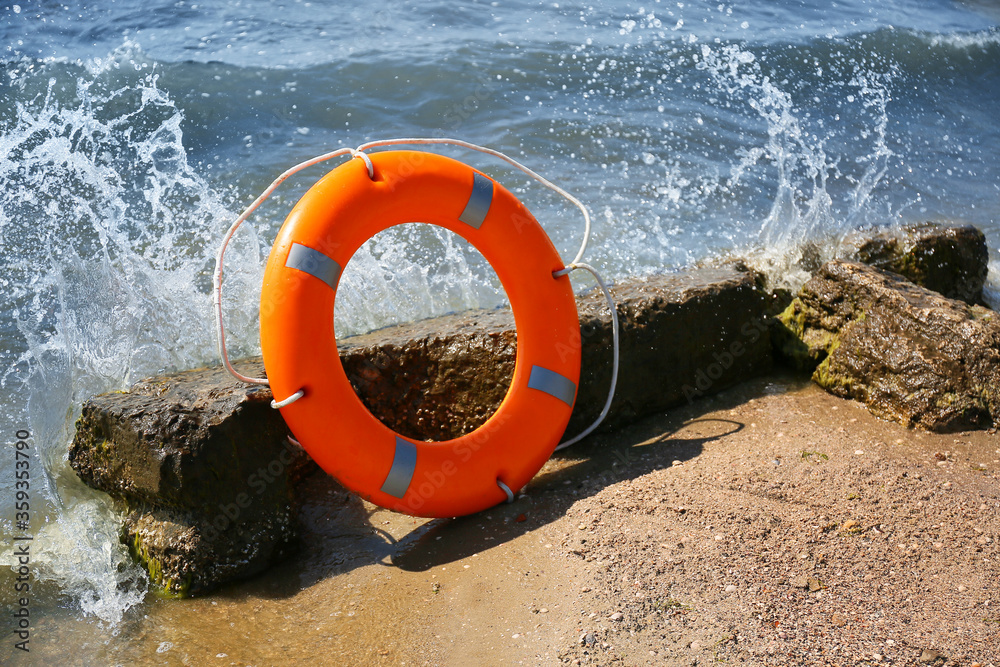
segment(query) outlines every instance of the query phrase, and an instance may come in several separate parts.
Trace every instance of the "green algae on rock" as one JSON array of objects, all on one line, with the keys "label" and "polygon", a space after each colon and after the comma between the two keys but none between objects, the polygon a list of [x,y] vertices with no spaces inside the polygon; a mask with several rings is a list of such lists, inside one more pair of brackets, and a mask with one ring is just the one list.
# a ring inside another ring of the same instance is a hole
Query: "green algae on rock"
[{"label": "green algae on rock", "polygon": [[293,482],[312,465],[305,453],[288,443],[288,428],[269,404],[270,392],[260,387],[242,385],[221,370],[201,369],[141,380],[125,392],[116,392],[95,397],[85,402],[69,452],[69,463],[86,484],[108,493],[123,510],[122,540],[148,571],[154,591],[178,598],[205,592],[225,580],[237,579],[257,573],[292,550],[295,534],[293,523]]},{"label": "green algae on rock", "polygon": [[836,395],[862,401],[876,416],[937,432],[994,427],[1000,424],[1000,319],[989,309],[947,298],[910,282],[900,275],[855,262],[833,261],[824,265],[804,286],[788,308],[779,317],[778,348],[799,369],[811,371],[814,382]]}]

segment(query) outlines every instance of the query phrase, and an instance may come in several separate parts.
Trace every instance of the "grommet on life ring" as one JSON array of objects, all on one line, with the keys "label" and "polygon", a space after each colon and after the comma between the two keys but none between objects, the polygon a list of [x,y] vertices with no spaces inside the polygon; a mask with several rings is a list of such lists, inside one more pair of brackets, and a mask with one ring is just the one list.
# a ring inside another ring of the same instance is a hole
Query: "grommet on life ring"
[{"label": "grommet on life ring", "polygon": [[[515,492],[525,485],[551,455],[566,427],[575,399],[580,369],[580,329],[570,278],[552,274],[565,266],[547,235],[527,209],[503,186],[461,162],[436,154],[414,151],[389,151],[371,153],[372,175],[364,161],[355,158],[333,170],[313,186],[291,211],[274,242],[265,271],[261,301],[261,344],[266,371],[275,399],[284,399],[302,390],[303,396],[280,409],[291,431],[314,460],[345,486],[378,505],[417,516],[444,517],[474,513],[509,499],[502,485]],[[420,222],[441,226],[465,238],[484,255],[498,275],[511,304],[517,332],[517,351],[512,383],[499,408],[479,429],[455,439],[436,442],[413,441],[393,431],[370,413],[351,387],[338,355],[334,327],[334,302],[341,271],[365,240],[393,225]]]}]

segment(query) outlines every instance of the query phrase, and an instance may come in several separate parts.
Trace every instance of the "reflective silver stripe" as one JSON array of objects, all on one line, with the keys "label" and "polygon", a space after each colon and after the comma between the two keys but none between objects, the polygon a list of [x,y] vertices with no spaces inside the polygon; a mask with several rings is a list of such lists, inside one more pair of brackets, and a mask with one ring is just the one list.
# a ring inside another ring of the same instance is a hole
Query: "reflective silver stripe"
[{"label": "reflective silver stripe", "polygon": [[532,367],[529,377],[528,387],[548,393],[572,407],[576,392],[576,385],[571,380],[556,372],[537,365]]},{"label": "reflective silver stripe", "polygon": [[299,243],[293,243],[288,255],[285,266],[305,272],[323,281],[333,289],[335,289],[341,272],[341,267],[338,263],[321,252]]},{"label": "reflective silver stripe", "polygon": [[417,450],[416,445],[397,436],[393,462],[390,470],[381,488],[382,492],[397,498],[403,498],[410,484],[415,469],[417,458]]},{"label": "reflective silver stripe", "polygon": [[493,193],[493,180],[474,171],[474,179],[472,192],[465,208],[459,217],[460,221],[474,228],[478,229],[486,218],[491,204]]}]

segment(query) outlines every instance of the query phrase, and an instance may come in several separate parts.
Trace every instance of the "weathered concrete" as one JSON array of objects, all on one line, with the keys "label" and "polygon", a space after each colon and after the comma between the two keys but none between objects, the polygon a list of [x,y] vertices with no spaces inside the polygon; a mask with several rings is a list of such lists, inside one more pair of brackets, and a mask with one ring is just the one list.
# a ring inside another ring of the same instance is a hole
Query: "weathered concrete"
[{"label": "weathered concrete", "polygon": [[[220,366],[147,379],[127,391],[95,397],[85,404],[70,451],[70,463],[86,483],[109,493],[127,509],[123,538],[146,565],[158,587],[174,595],[195,594],[234,578],[251,575],[290,549],[294,535],[294,479],[309,463],[302,453],[287,449],[287,429],[278,412],[268,406],[271,396],[267,387],[248,387],[232,379]],[[719,390],[765,371],[772,365],[766,299],[757,274],[737,268],[708,268],[623,283],[614,287],[622,330],[620,379],[608,426],[628,421]],[[452,315],[374,332],[342,341],[341,358],[353,386],[371,411],[396,431],[415,439],[444,440],[475,430],[496,410],[510,383],[516,352],[516,333],[509,311],[495,310]],[[583,373],[567,436],[587,426],[603,407],[611,374],[611,319],[601,294],[596,291],[579,298]],[[250,376],[264,372],[258,359],[238,364]]]},{"label": "weathered concrete", "polygon": [[[605,424],[613,426],[716,391],[770,369],[769,332],[765,311],[767,299],[757,274],[729,267],[701,269],[625,282],[612,287],[621,325],[620,374],[615,399]],[[451,315],[385,329],[345,340],[340,355],[356,392],[372,412],[397,431],[414,439],[441,440],[457,437],[478,427],[497,409],[510,384],[516,353],[516,333],[509,309]],[[612,370],[611,318],[602,294],[596,289],[577,299],[581,325],[581,378],[576,405],[566,434],[581,431],[597,417],[605,403]]]},{"label": "weathered concrete", "polygon": [[[605,424],[609,426],[625,423],[720,390],[771,369],[769,301],[759,274],[729,267],[700,269],[621,284],[612,289],[617,305],[621,329],[620,370],[615,398]],[[612,350],[610,317],[599,290],[581,300],[579,306],[583,344],[581,381],[576,406],[566,433],[571,436],[591,423],[603,407],[611,377]]]},{"label": "weathered concrete", "polygon": [[[69,453],[70,464],[85,483],[110,494],[126,512],[122,538],[146,566],[155,585],[165,594],[184,595],[211,588],[221,577],[246,576],[260,570],[289,550],[294,536],[293,483],[314,465],[305,453],[287,442],[288,428],[269,406],[271,395],[266,388],[245,385],[214,369],[202,369],[142,380],[127,391],[99,396],[85,403]],[[247,365],[241,365],[245,373],[256,370]]]},{"label": "weathered concrete", "polygon": [[813,380],[832,393],[862,401],[876,416],[934,431],[951,431],[1000,425],[1000,319],[992,310],[951,299],[912,283],[898,275],[856,262],[832,261],[823,266],[779,317],[782,326],[774,333],[782,352],[803,370],[812,370]]},{"label": "weathered concrete", "polygon": [[447,440],[475,430],[493,414],[507,392],[513,373],[516,351],[516,333],[511,312],[506,309],[470,311],[387,328],[342,340],[339,347],[344,369],[356,392],[369,410],[388,426],[405,436],[417,440]]},{"label": "weathered concrete", "polygon": [[868,240],[859,246],[856,258],[864,263],[900,274],[916,284],[940,293],[944,296],[983,306],[983,289],[988,273],[989,254],[984,233],[973,226],[941,227],[929,225],[910,230],[903,238],[883,237]]}]

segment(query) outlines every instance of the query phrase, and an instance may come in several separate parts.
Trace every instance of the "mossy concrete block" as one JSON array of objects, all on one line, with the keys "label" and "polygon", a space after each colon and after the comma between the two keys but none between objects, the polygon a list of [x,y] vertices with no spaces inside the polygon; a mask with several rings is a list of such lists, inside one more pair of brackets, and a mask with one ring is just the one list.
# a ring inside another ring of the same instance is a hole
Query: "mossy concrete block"
[{"label": "mossy concrete block", "polygon": [[[153,590],[163,597],[182,598],[210,591],[222,583],[251,576],[266,569],[293,551],[295,547],[295,513],[289,504],[273,512],[255,512],[240,505],[235,498],[220,504],[216,515],[144,506],[126,512],[122,527],[122,539],[132,554],[147,570]],[[247,504],[256,500],[249,496]]]},{"label": "mossy concrete block", "polygon": [[[282,452],[289,430],[270,406],[271,394],[268,388],[240,383],[219,367],[193,370],[141,380],[126,391],[95,396],[84,404],[69,452],[69,463],[85,482],[129,503],[196,511],[211,511],[220,498],[245,490],[262,464],[266,466]],[[266,486],[262,493],[271,501],[289,495],[288,484],[283,480]],[[263,372],[261,363],[241,363],[243,373]],[[295,465],[305,465],[307,457],[299,452]]]},{"label": "mossy concrete block", "polygon": [[836,339],[841,328],[849,321],[860,315],[853,312],[853,305],[849,302],[836,304],[836,309],[832,312],[811,307],[812,301],[819,297],[812,292],[813,281],[809,281],[802,289],[799,294],[777,317],[777,324],[773,331],[773,340],[780,357],[799,371],[811,373],[837,343]]},{"label": "mossy concrete block", "polygon": [[[239,383],[220,368],[181,372],[140,381],[127,391],[96,396],[85,403],[69,453],[70,464],[85,483],[110,494],[125,514],[122,539],[147,569],[155,589],[166,595],[183,596],[209,590],[222,581],[253,575],[290,551],[294,543],[294,483],[315,466],[303,451],[288,441],[289,430],[271,405],[269,389]],[[241,363],[241,371],[250,374],[262,372],[260,364]]]}]

